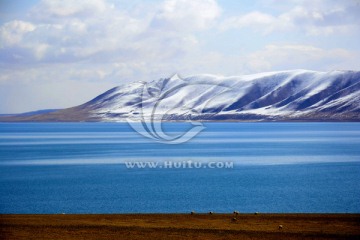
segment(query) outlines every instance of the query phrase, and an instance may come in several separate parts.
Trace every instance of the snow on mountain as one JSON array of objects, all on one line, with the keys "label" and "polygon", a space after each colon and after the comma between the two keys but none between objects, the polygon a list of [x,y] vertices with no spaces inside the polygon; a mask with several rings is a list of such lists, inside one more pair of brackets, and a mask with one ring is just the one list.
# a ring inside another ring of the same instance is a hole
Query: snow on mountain
[{"label": "snow on mountain", "polygon": [[190,119],[197,120],[254,120],[283,121],[299,120],[308,121],[360,121],[360,72],[352,71],[341,71],[319,72],[304,70],[292,70],[240,76],[232,76],[228,77],[211,75],[199,75],[182,78],[177,75],[167,78],[146,82],[138,82],[116,87],[80,106],[55,112],[32,117],[27,119],[23,118],[17,120],[32,121],[123,121],[127,119],[140,120],[186,120]]},{"label": "snow on mountain", "polygon": [[250,75],[230,77],[225,77],[210,75],[200,75],[181,78],[176,75],[171,78],[158,80],[147,83],[136,83],[118,87],[90,102],[93,115],[106,120],[122,120],[128,118],[137,119],[141,117],[159,119],[177,120],[194,119],[208,120],[219,119],[228,119],[232,120],[251,117],[258,119],[274,119],[309,118],[318,116],[323,118],[328,116],[341,119],[345,115],[359,117],[360,95],[360,72],[345,71],[320,72],[301,70],[273,72]]}]

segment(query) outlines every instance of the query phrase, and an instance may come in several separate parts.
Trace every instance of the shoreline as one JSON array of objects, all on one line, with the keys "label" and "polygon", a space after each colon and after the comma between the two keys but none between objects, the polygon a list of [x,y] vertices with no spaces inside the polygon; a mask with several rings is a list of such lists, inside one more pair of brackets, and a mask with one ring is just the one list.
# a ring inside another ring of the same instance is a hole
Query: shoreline
[{"label": "shoreline", "polygon": [[153,213],[151,214],[0,214],[0,231],[1,239],[84,239],[88,240],[97,239],[215,239],[360,239],[360,213],[354,214],[337,214],[331,213],[327,214],[309,213],[271,213],[245,214],[205,213],[161,214]]}]

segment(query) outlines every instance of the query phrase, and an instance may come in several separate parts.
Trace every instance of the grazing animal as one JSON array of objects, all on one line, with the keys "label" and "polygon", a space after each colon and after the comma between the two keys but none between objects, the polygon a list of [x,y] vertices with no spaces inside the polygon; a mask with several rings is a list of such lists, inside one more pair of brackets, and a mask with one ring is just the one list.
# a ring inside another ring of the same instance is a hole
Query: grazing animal
[{"label": "grazing animal", "polygon": [[284,229],[283,228],[283,225],[279,225],[278,228],[280,230]]},{"label": "grazing animal", "polygon": [[211,211],[210,210],[209,215],[212,215],[214,213]]},{"label": "grazing animal", "polygon": [[238,221],[237,220],[237,218],[233,217],[231,221],[234,222]]}]

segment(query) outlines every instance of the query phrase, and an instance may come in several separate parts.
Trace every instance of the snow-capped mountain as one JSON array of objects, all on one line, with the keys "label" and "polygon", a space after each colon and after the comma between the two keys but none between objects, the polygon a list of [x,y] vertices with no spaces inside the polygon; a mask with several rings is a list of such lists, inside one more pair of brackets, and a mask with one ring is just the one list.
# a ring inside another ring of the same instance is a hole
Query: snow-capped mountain
[{"label": "snow-capped mountain", "polygon": [[8,120],[21,121],[121,121],[142,119],[147,120],[209,120],[213,121],[220,120],[241,120],[289,121],[293,120],[302,121],[360,121],[360,72],[350,71],[319,72],[303,70],[272,72],[250,75],[228,77],[209,75],[200,75],[180,78],[177,74],[170,78],[161,79],[145,83],[138,82],[113,88],[84,104],[76,107],[49,113],[26,117],[9,117]]}]

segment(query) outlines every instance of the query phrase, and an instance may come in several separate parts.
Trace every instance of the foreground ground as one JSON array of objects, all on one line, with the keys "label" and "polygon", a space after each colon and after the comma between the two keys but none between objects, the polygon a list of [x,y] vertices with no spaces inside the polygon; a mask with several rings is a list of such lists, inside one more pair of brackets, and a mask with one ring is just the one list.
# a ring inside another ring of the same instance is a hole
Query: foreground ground
[{"label": "foreground ground", "polygon": [[[81,215],[74,215],[60,214],[58,215],[0,215],[0,239],[84,239],[88,240],[97,239],[117,239],[144,240],[154,239],[158,240],[165,239],[251,239],[360,239],[360,214],[354,214],[239,214],[234,222],[233,214],[157,214]],[[281,224],[283,229],[278,229]]]}]

